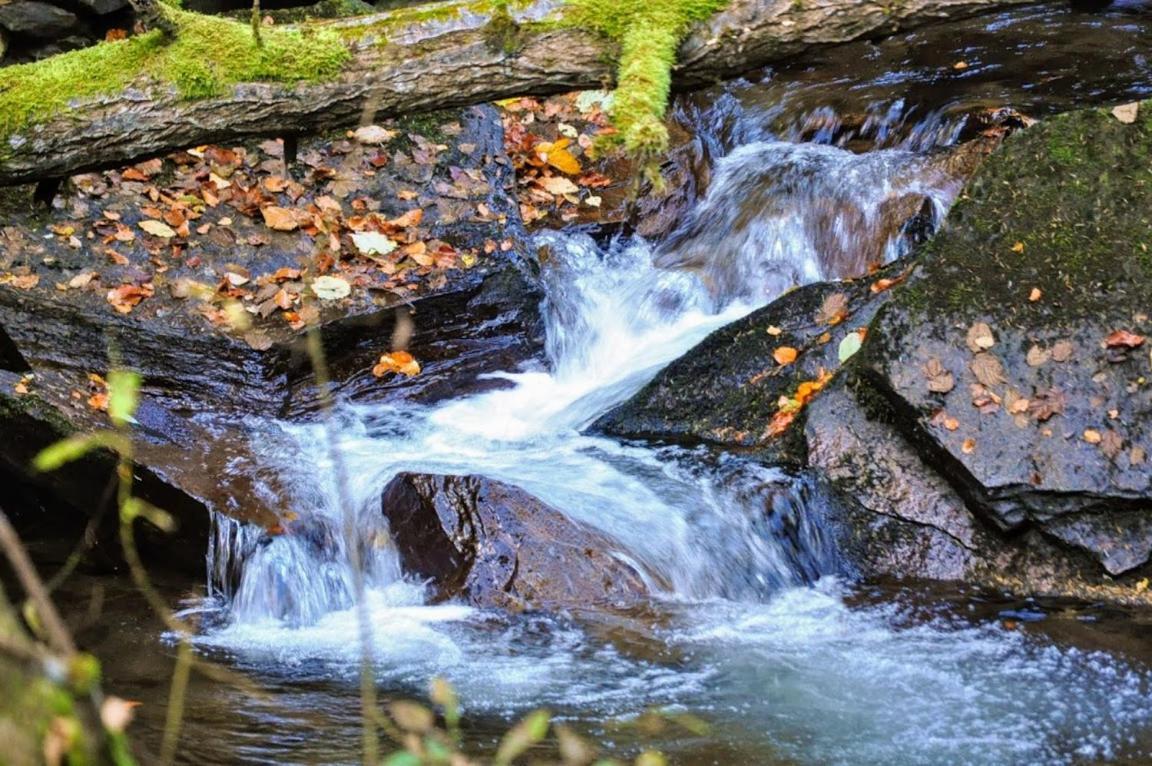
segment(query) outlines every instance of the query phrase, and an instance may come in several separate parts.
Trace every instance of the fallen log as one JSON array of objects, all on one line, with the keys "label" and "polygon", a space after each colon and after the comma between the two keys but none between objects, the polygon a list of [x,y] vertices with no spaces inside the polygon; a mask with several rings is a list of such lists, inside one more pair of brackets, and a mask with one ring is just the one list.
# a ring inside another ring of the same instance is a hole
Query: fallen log
[{"label": "fallen log", "polygon": [[676,87],[691,87],[733,75],[816,46],[887,34],[918,24],[959,17],[1031,0],[905,0],[889,3],[854,0],[734,0],[712,16],[716,0],[565,0],[540,0],[515,7],[498,0],[449,0],[440,3],[350,19],[266,28],[258,45],[248,24],[167,8],[172,27],[0,70],[0,185],[12,185],[118,166],[190,146],[258,137],[294,135],[353,125],[374,119],[520,96],[614,85],[618,68],[630,98],[618,97],[616,119],[630,148],[659,145],[659,121],[669,90],[667,71],[660,75],[660,46],[683,39],[672,75]]}]

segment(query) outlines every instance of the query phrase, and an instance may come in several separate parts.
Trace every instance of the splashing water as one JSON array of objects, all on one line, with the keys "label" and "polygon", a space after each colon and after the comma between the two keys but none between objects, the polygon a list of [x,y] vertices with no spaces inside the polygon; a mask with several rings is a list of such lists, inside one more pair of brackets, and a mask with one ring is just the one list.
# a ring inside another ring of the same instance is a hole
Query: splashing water
[{"label": "splashing water", "polygon": [[[433,675],[445,676],[457,686],[468,710],[511,715],[542,703],[569,717],[627,715],[653,704],[688,707],[718,720],[718,736],[799,763],[1062,763],[1115,756],[1132,731],[1152,724],[1148,674],[1111,657],[1044,645],[1003,629],[935,619],[907,624],[894,606],[848,608],[838,575],[845,574],[822,519],[823,494],[813,482],[721,454],[626,444],[581,433],[581,428],[641,387],[654,373],[707,335],[795,284],[826,276],[829,236],[845,248],[869,236],[883,259],[899,254],[901,234],[874,225],[846,227],[835,217],[850,207],[862,222],[877,221],[894,191],[919,194],[941,213],[955,195],[955,178],[924,173],[925,158],[905,151],[854,155],[839,149],[762,142],[736,151],[723,161],[707,198],[657,254],[643,241],[617,242],[605,251],[585,236],[548,233],[538,239],[556,255],[545,277],[550,372],[507,372],[510,387],[432,407],[341,406],[334,424],[368,589],[366,598],[380,683],[419,691]],[[653,594],[653,616],[635,619],[626,649],[599,636],[596,619],[581,615],[509,616],[456,604],[427,605],[424,585],[403,574],[380,509],[381,488],[400,471],[478,474],[517,485],[572,518],[606,533],[647,580]],[[353,581],[333,467],[319,425],[256,424],[262,460],[278,471],[294,499],[294,534],[273,537],[218,516],[208,563],[213,598],[223,606],[223,618],[198,639],[270,674],[307,665],[330,677],[354,676],[359,659]]]}]

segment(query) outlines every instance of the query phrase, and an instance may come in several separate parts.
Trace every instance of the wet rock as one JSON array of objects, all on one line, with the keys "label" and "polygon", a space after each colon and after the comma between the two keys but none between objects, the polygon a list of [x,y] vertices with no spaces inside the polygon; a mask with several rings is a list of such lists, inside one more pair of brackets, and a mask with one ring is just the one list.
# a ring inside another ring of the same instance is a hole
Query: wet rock
[{"label": "wet rock", "polygon": [[[782,442],[772,431],[774,418],[781,409],[780,399],[794,396],[802,383],[821,380],[840,369],[839,348],[846,337],[866,327],[891,294],[890,285],[899,281],[908,265],[897,262],[865,279],[818,283],[797,288],[771,304],[715,332],[665,370],[627,402],[602,417],[593,428],[617,437],[687,443],[707,442],[727,447],[769,449],[779,459],[798,463],[803,461],[803,447],[788,434]],[[776,358],[780,349],[795,349],[796,360],[782,365]]]},{"label": "wet rock", "polygon": [[984,165],[951,215],[946,231],[928,245],[917,273],[873,326],[864,356],[864,378],[889,405],[897,427],[983,517],[1008,533],[1037,528],[1058,540],[1091,553],[1109,574],[1121,574],[1147,562],[1152,544],[1152,474],[1146,461],[1152,446],[1152,398],[1147,336],[1152,330],[1152,260],[1146,252],[1152,242],[1152,173],[1146,161],[1152,149],[1152,106],[1144,104],[1136,121],[1127,125],[1105,110],[1089,110],[1059,117],[1009,138],[996,158]]},{"label": "wet rock", "polygon": [[[373,261],[350,254],[326,268],[353,286],[348,298],[319,301],[308,286],[317,270],[315,242],[306,231],[272,231],[256,211],[205,202],[183,243],[145,237],[142,210],[187,182],[189,193],[202,190],[198,172],[180,173],[189,156],[99,176],[77,177],[48,213],[33,211],[11,196],[0,200],[0,434],[0,462],[35,488],[88,515],[108,505],[91,501],[106,491],[110,455],[95,470],[37,476],[29,468],[35,452],[65,434],[109,427],[108,415],[90,404],[91,375],[105,375],[111,366],[130,367],[142,376],[142,396],[134,430],[137,471],[152,503],[172,512],[189,535],[181,538],[196,558],[202,554],[209,510],[269,529],[279,528],[289,503],[275,475],[257,456],[277,434],[276,418],[309,419],[318,413],[319,397],[302,323],[265,296],[287,286],[294,291],[293,312],[314,305],[329,372],[329,391],[336,399],[361,402],[434,401],[504,384],[483,374],[542,363],[543,331],[538,311],[539,292],[520,255],[524,247],[497,115],[491,107],[430,116],[424,124],[395,124],[390,150],[358,147],[341,135],[302,143],[296,174],[284,181],[276,142],[221,153],[232,163],[222,184],[294,183],[309,198],[343,199],[347,216],[378,208],[381,216],[396,217],[418,208],[424,215],[411,237],[468,255],[443,268],[401,267],[396,281]],[[422,365],[418,376],[372,372],[380,355],[402,346]],[[108,297],[117,288],[150,285],[150,294],[121,314]],[[235,327],[226,320],[225,297],[250,318],[250,325]],[[403,180],[398,164],[421,170],[420,184]],[[183,289],[191,281],[205,286],[207,301]],[[267,281],[278,269],[296,274],[286,280]]]},{"label": "wet rock", "polygon": [[970,509],[964,498],[924,460],[921,453],[895,428],[891,411],[870,389],[843,376],[837,379],[807,407],[804,428],[809,467],[833,487],[834,499],[828,506],[829,519],[837,531],[840,550],[861,576],[869,578],[959,581],[1031,594],[1065,595],[1140,603],[1140,594],[1127,587],[1113,586],[1101,573],[1091,558],[1057,543],[1035,529],[1007,538]]},{"label": "wet rock", "polygon": [[128,0],[76,0],[83,6],[98,15],[103,15],[108,14],[125,9],[129,6]]},{"label": "wet rock", "polygon": [[55,5],[34,0],[26,0],[0,6],[0,27],[15,35],[42,40],[48,40],[63,36],[74,28],[78,21],[77,15]]},{"label": "wet rock", "polygon": [[383,490],[382,506],[406,572],[428,579],[437,599],[461,598],[477,606],[522,609],[575,607],[584,608],[621,608],[640,600],[647,591],[638,573],[614,552],[614,542],[603,534],[579,525],[521,489],[482,477],[400,474]]}]

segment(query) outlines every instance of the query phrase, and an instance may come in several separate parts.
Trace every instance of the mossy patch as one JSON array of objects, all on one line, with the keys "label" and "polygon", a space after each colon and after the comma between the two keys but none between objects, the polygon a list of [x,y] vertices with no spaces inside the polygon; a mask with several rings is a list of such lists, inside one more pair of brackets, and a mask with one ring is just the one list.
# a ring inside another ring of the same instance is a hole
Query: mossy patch
[{"label": "mossy patch", "polygon": [[[1090,109],[1059,116],[1010,137],[976,174],[948,218],[946,229],[925,248],[920,277],[902,295],[898,303],[917,311],[935,313],[943,309],[965,318],[994,313],[1027,328],[1051,311],[1068,318],[1095,316],[1103,304],[1152,305],[1152,119],[1146,117],[1134,124],[1123,124],[1105,109]],[[1034,287],[1044,299],[1030,302],[1027,297]],[[1141,114],[1152,114],[1152,101],[1141,105]]]},{"label": "mossy patch", "polygon": [[72,102],[120,92],[130,84],[143,79],[173,86],[181,97],[189,99],[205,98],[225,92],[230,86],[244,82],[315,82],[335,77],[351,54],[336,32],[324,28],[300,30],[269,28],[262,31],[263,45],[258,47],[247,24],[168,8],[164,12],[177,26],[177,34],[170,38],[159,31],[54,56],[44,61],[0,69],[0,136],[9,139],[18,132],[66,113]]},{"label": "mossy patch", "polygon": [[663,121],[671,86],[671,72],[678,48],[693,23],[705,20],[727,4],[727,0],[570,0],[563,12],[563,23],[600,32],[621,44],[616,93],[612,113],[613,122],[620,132],[620,140],[627,151],[636,156],[654,155],[667,149],[668,135]]}]

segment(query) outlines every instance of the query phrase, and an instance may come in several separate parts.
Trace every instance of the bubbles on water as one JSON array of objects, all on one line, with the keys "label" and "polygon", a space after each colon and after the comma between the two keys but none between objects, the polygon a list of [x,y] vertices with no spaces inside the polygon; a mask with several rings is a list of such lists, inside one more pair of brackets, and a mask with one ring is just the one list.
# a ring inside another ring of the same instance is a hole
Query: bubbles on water
[{"label": "bubbles on water", "polygon": [[1107,654],[1051,645],[995,625],[973,625],[943,618],[907,623],[897,606],[848,608],[841,585],[826,580],[816,587],[785,590],[764,605],[715,601],[689,614],[665,637],[674,645],[691,647],[698,661],[719,673],[708,698],[719,722],[743,736],[759,731],[766,744],[799,763],[840,764],[1064,764],[1116,757],[1134,732],[1152,725],[1152,687],[1148,670],[1133,668]]}]

